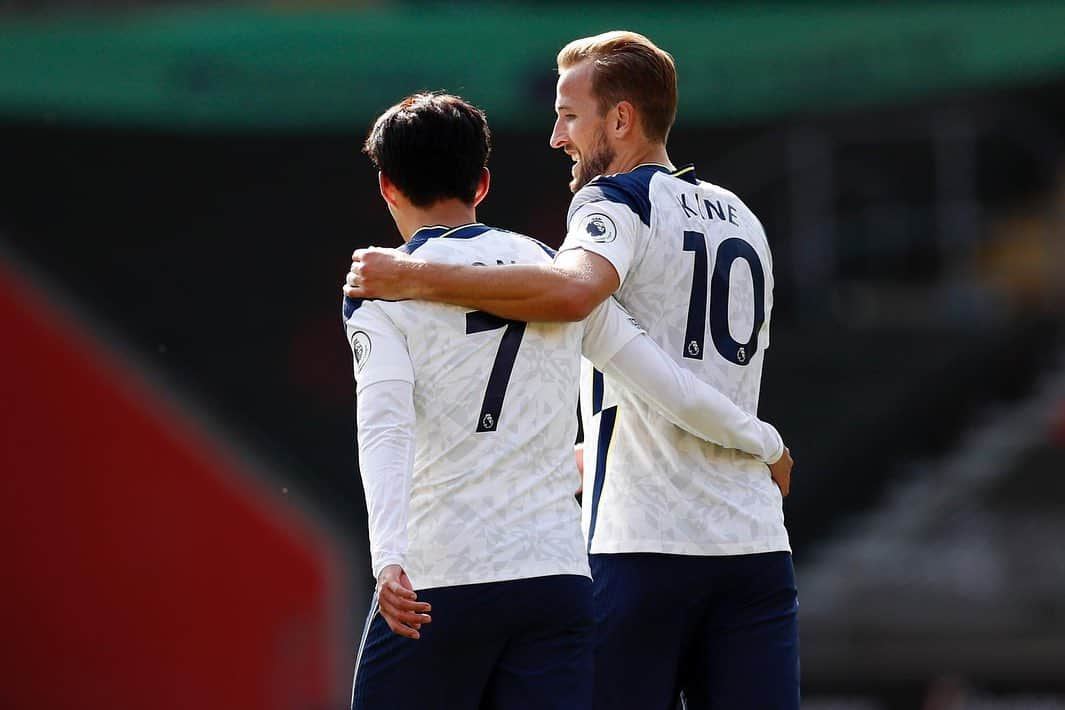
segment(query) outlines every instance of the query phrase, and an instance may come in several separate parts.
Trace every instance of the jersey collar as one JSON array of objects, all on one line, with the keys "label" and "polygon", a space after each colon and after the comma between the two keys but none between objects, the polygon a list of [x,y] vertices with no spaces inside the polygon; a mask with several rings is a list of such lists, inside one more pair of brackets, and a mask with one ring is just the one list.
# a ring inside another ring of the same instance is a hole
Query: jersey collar
[{"label": "jersey collar", "polygon": [[694,163],[690,163],[671,172],[671,176],[684,180],[693,184],[698,184],[698,180],[695,169]]},{"label": "jersey collar", "polygon": [[698,184],[698,180],[696,175],[694,163],[690,163],[673,170],[667,166],[657,163],[645,163],[637,166],[628,172],[634,172],[644,169],[649,169],[655,172],[663,172],[693,184]]},{"label": "jersey collar", "polygon": [[468,239],[479,235],[491,229],[480,222],[463,225],[452,227],[441,225],[424,226],[416,230],[407,244],[405,249],[409,254],[432,238],[449,238]]}]

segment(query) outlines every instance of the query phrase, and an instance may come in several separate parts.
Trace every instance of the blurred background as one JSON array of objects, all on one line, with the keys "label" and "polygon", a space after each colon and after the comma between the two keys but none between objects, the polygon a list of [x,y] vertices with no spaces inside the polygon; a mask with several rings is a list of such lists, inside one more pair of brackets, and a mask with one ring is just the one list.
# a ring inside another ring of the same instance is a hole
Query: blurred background
[{"label": "blurred background", "polygon": [[549,147],[557,49],[573,38],[620,27],[642,32],[675,55],[682,95],[670,156],[741,196],[763,221],[774,251],[776,284],[772,347],[767,355],[760,416],[778,425],[798,462],[786,510],[800,583],[804,707],[821,710],[1065,708],[1065,2],[659,4],[655,3],[211,2],[27,0],[0,2],[0,478],[6,567],[3,707],[341,708],[372,585],[354,440],[352,367],[339,316],[341,281],[355,247],[400,244],[360,145],[372,118],[403,96],[418,89],[447,89],[484,107],[494,132],[493,188],[478,217],[558,245],[564,235],[570,161]]}]

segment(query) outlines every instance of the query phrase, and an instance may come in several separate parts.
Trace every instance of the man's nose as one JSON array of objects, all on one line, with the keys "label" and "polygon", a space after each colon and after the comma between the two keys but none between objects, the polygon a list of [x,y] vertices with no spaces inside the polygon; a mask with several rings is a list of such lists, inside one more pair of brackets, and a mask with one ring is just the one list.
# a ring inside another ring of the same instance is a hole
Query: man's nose
[{"label": "man's nose", "polygon": [[561,119],[556,120],[549,142],[550,147],[555,149],[562,148],[568,142],[568,138],[562,125]]}]

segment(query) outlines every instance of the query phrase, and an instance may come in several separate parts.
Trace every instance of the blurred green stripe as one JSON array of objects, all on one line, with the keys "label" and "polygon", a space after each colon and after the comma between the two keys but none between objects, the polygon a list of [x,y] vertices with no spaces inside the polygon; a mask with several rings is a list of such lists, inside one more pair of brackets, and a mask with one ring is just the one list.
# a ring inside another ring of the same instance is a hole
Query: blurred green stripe
[{"label": "blurred green stripe", "polygon": [[0,26],[0,116],[193,130],[361,130],[372,117],[403,95],[418,89],[449,89],[483,105],[495,126],[543,128],[552,118],[554,53],[569,39],[618,27],[642,31],[675,55],[681,75],[681,122],[739,122],[783,114],[898,102],[937,92],[1038,81],[1065,74],[1065,2],[1032,2],[855,7],[836,5],[679,6],[663,2],[660,6],[601,7],[442,5],[420,8],[299,11],[240,8],[175,10],[9,22]]}]

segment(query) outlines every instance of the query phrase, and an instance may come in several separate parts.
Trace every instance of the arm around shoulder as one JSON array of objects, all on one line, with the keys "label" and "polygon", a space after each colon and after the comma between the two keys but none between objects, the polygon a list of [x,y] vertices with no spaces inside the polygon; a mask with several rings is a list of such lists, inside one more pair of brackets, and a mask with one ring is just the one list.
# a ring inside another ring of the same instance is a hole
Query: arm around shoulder
[{"label": "arm around shoulder", "polygon": [[529,321],[580,321],[619,287],[620,280],[614,266],[602,256],[580,249],[572,249],[561,253],[553,264],[524,264],[493,266],[437,263],[421,260],[400,250],[371,248],[356,250],[344,287],[344,294],[354,299],[375,298],[391,300],[415,299],[454,304],[488,312],[504,318]]},{"label": "arm around shoulder", "polygon": [[351,297],[412,298],[454,304],[488,312],[504,318],[528,321],[581,321],[617,288],[619,282],[617,274],[610,262],[598,255],[578,249],[562,252],[553,264],[523,264],[492,266],[434,263],[415,259],[401,252],[386,254],[387,250],[368,251],[353,263],[344,292]]},{"label": "arm around shoulder", "polygon": [[576,321],[584,320],[620,287],[620,279],[616,270],[609,260],[595,253],[582,249],[572,249],[559,253],[551,269],[562,279],[559,308],[567,317],[557,320]]}]

